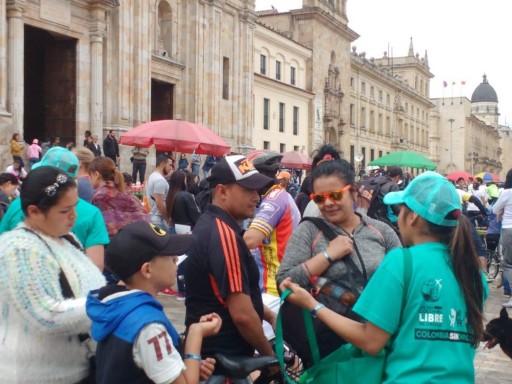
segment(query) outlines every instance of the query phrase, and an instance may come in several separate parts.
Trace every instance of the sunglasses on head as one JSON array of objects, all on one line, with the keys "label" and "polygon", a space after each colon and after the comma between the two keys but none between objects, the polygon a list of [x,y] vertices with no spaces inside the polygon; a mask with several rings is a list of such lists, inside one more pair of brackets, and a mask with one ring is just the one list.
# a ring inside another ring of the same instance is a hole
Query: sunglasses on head
[{"label": "sunglasses on head", "polygon": [[317,205],[321,205],[325,203],[326,199],[328,198],[332,201],[339,201],[343,198],[344,192],[348,191],[351,187],[351,185],[346,185],[346,186],[339,190],[332,191],[325,193],[319,194],[311,193],[310,195],[310,199],[314,201]]}]

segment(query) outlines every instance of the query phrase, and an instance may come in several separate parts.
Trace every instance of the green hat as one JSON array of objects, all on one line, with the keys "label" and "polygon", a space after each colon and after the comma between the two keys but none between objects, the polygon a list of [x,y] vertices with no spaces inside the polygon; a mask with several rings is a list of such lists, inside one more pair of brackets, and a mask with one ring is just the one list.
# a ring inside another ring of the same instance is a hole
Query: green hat
[{"label": "green hat", "polygon": [[53,147],[48,150],[40,161],[32,166],[32,170],[33,170],[41,166],[52,166],[57,168],[66,173],[70,177],[74,179],[77,177],[80,164],[78,159],[74,153],[65,148],[61,147]]},{"label": "green hat", "polygon": [[[403,191],[397,192],[391,192],[385,195],[384,199],[384,203],[389,205],[404,204],[410,209],[429,222],[442,226],[456,226],[458,222],[457,217],[461,210],[460,198],[455,188],[452,183],[438,173],[427,171],[413,179]],[[455,215],[449,215],[456,210],[460,211]]]}]

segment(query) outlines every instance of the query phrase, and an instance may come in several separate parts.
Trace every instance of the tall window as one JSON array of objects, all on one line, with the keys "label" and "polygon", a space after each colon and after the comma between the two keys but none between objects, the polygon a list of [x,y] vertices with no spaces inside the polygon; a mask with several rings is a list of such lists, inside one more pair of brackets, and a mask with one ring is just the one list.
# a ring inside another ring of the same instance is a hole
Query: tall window
[{"label": "tall window", "polygon": [[281,80],[281,63],[280,61],[276,61],[276,78],[277,80]]},{"label": "tall window", "polygon": [[293,135],[298,135],[298,129],[299,111],[299,107],[293,107]]},{"label": "tall window", "polygon": [[371,132],[375,131],[375,112],[372,110],[370,110],[370,115],[369,128]]},{"label": "tall window", "polygon": [[264,98],[264,103],[263,107],[264,111],[263,112],[264,116],[263,117],[263,129],[268,130],[269,128],[269,108],[270,100],[266,98]]},{"label": "tall window", "polygon": [[265,75],[266,75],[266,56],[261,54],[260,55],[260,74]]},{"label": "tall window", "polygon": [[375,151],[374,149],[370,149],[370,161],[376,160],[375,159]]},{"label": "tall window", "polygon": [[350,81],[350,85],[351,89],[355,89],[355,81],[354,77],[351,77]]},{"label": "tall window", "polygon": [[229,64],[229,58],[225,57],[223,59],[223,99],[228,100],[229,100],[229,69],[230,71]]},{"label": "tall window", "polygon": [[366,108],[362,107],[361,109],[360,122],[360,127],[362,128],[366,128]]},{"label": "tall window", "polygon": [[298,152],[299,150],[299,146],[294,146],[294,149],[293,150]]},{"label": "tall window", "polygon": [[279,103],[279,132],[284,132],[285,120],[285,104],[283,103]]},{"label": "tall window", "polygon": [[361,169],[365,169],[366,167],[366,148],[364,147],[361,148],[361,153],[363,156],[363,158],[361,164]]},{"label": "tall window", "polygon": [[296,68],[294,67],[290,67],[290,81],[291,85],[296,85]]},{"label": "tall window", "polygon": [[367,83],[363,82],[361,84],[361,95],[365,96],[366,94],[366,84]]},{"label": "tall window", "polygon": [[270,150],[270,142],[268,141],[263,141],[263,149],[268,150]]},{"label": "tall window", "polygon": [[354,104],[350,104],[350,111],[349,109],[350,115],[350,125],[355,125],[355,106]]},{"label": "tall window", "polygon": [[284,153],[286,150],[286,144],[282,143],[280,143],[280,153]]},{"label": "tall window", "polygon": [[356,146],[352,145],[350,147],[350,162],[352,166],[354,166],[355,158],[355,147]]}]

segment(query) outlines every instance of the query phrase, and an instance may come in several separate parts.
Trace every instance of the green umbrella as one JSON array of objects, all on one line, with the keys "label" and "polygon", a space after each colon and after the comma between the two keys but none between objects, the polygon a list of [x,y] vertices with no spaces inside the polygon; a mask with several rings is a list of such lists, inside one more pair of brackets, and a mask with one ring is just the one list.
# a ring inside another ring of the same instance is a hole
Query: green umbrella
[{"label": "green umbrella", "polygon": [[435,170],[437,167],[433,162],[424,156],[418,153],[407,151],[396,151],[389,154],[383,156],[375,160],[370,162],[369,165],[386,166],[391,166],[391,165],[407,167],[418,168],[422,169]]}]

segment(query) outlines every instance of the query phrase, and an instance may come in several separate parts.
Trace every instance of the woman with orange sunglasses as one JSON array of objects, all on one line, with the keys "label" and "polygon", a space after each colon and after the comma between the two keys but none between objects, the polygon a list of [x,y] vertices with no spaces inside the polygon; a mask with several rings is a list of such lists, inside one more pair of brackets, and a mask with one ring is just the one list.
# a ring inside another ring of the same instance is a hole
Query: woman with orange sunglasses
[{"label": "woman with orange sunglasses", "polygon": [[[286,277],[291,277],[293,281],[316,295],[316,299],[331,309],[350,318],[361,321],[359,317],[351,311],[351,302],[345,301],[346,297],[358,297],[387,252],[394,248],[401,247],[401,243],[395,232],[386,224],[363,215],[355,211],[355,200],[357,193],[355,182],[355,173],[353,168],[346,160],[336,160],[331,156],[326,156],[313,170],[311,174],[312,191],[310,197],[317,205],[321,214],[319,218],[303,220],[288,242],[285,253],[276,277],[279,285]],[[284,338],[296,350],[306,366],[312,363],[300,309],[287,302],[282,308]],[[339,347],[345,341],[321,323],[315,321],[315,325],[321,357],[325,356]]]}]

